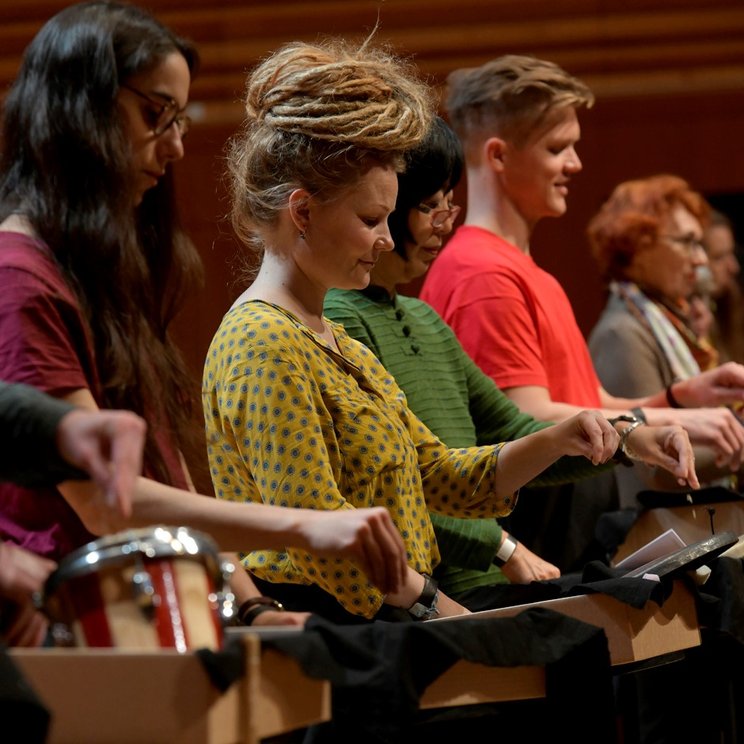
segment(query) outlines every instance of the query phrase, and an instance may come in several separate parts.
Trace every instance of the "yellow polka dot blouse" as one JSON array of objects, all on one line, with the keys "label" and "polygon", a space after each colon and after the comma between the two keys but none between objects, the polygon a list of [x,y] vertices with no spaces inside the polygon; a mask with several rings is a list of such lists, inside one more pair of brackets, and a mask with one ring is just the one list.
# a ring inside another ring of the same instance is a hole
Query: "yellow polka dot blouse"
[{"label": "yellow polka dot blouse", "polygon": [[[389,373],[365,346],[350,338],[341,326],[330,321],[341,354],[334,352],[313,331],[280,307],[254,300],[229,310],[213,339],[205,364],[202,393],[211,473],[217,497],[237,501],[252,501],[281,506],[332,509],[386,506],[403,537],[410,567],[429,574],[440,558],[426,504],[435,511],[459,517],[503,516],[512,510],[516,497],[497,499],[493,491],[498,451],[502,445],[449,450],[408,410],[405,397]],[[348,612],[372,618],[384,598],[351,561],[321,558],[290,547],[282,551],[253,551],[242,555],[245,566],[265,581],[316,584],[335,597]]]}]

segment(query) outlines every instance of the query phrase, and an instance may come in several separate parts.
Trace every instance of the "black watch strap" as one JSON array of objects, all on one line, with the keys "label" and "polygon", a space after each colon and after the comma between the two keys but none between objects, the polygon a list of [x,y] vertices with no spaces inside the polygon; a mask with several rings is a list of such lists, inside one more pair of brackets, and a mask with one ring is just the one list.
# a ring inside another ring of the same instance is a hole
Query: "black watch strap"
[{"label": "black watch strap", "polygon": [[630,416],[628,415],[619,415],[608,419],[609,423],[614,426],[617,422],[625,422],[630,424],[634,423],[639,420],[644,421],[635,415]]},{"label": "black watch strap", "polygon": [[647,418],[645,412],[639,407],[635,407],[631,409],[631,413],[645,424],[648,424]]},{"label": "black watch strap", "polygon": [[420,596],[408,610],[411,615],[418,620],[426,620],[430,619],[439,613],[437,606],[439,595],[437,582],[429,575],[423,574],[425,582]]}]

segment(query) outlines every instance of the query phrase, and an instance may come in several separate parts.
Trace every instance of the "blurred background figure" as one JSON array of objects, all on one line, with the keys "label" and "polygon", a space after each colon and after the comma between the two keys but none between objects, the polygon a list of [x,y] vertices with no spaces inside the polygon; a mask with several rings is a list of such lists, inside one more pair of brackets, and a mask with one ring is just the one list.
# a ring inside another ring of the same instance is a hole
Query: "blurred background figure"
[{"label": "blurred background figure", "polygon": [[727,216],[716,210],[711,210],[710,221],[704,232],[704,241],[707,253],[710,278],[710,305],[712,317],[709,335],[719,354],[720,362],[733,361],[744,363],[744,294],[740,272],[740,266],[736,250],[736,242],[731,221]]},{"label": "blurred background figure", "polygon": [[[703,240],[704,228],[708,225],[710,208],[702,195],[692,190],[686,181],[673,175],[658,175],[619,184],[589,224],[588,235],[593,253],[609,286],[609,297],[605,308],[589,339],[591,355],[602,384],[612,395],[630,397],[649,395],[680,380],[688,380],[719,365],[719,355],[706,336],[698,333],[711,323],[704,313],[692,311],[699,301],[699,281],[700,271],[709,264]],[[636,492],[652,483],[675,487],[660,480],[646,481],[651,472],[637,467],[619,475],[621,505],[634,505]],[[698,473],[712,485],[731,473],[717,467],[711,455],[705,461],[698,460]]]}]

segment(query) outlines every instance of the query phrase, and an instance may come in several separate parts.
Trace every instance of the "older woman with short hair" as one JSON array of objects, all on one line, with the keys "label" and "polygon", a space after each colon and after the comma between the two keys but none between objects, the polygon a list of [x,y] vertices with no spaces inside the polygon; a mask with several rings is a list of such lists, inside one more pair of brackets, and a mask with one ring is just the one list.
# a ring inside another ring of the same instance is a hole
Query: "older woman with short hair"
[{"label": "older woman with short hair", "polygon": [[[717,353],[708,341],[695,333],[690,322],[689,299],[696,289],[698,269],[708,263],[702,236],[710,214],[707,202],[680,177],[664,174],[619,184],[588,226],[588,236],[594,256],[609,287],[608,302],[588,341],[593,361],[604,388],[613,395],[631,398],[646,396],[665,388],[670,406],[681,407],[674,395],[673,384],[718,366]],[[634,473],[622,473],[618,477],[633,483],[621,485],[621,503],[634,503],[636,491],[645,486],[663,484],[643,478],[640,483]],[[709,462],[707,477],[718,477],[723,473]]]}]

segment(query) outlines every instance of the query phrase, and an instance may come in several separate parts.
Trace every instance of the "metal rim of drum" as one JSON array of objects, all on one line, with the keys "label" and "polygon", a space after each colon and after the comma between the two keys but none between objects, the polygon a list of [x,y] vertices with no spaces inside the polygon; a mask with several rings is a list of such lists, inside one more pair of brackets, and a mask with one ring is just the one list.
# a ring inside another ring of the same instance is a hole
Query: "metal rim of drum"
[{"label": "metal rim of drum", "polygon": [[179,557],[203,560],[209,573],[217,580],[221,575],[221,570],[217,545],[209,535],[180,526],[176,527],[160,525],[153,527],[128,530],[92,541],[70,553],[60,561],[57,568],[48,578],[45,588],[46,597],[53,594],[60,584],[76,577],[85,575],[111,565],[121,564],[123,558],[141,556],[148,559],[167,557]]}]

